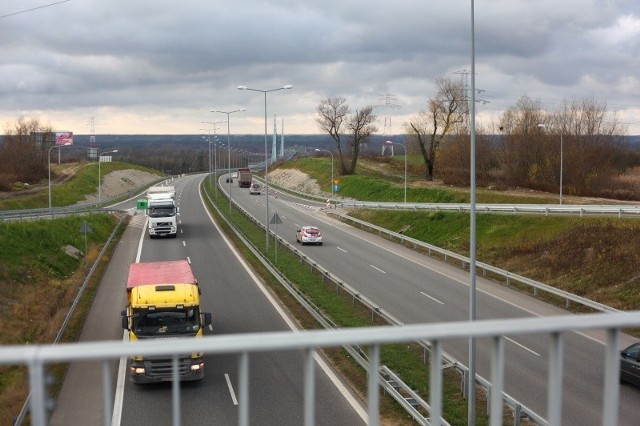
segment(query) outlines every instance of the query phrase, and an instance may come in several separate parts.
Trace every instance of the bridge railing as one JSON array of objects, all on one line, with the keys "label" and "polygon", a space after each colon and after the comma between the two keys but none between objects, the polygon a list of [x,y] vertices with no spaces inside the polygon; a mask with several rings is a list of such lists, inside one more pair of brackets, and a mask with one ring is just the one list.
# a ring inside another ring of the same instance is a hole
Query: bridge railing
[{"label": "bridge railing", "polygon": [[[102,373],[103,389],[111,390],[111,365],[113,360],[136,355],[153,356],[170,356],[173,360],[172,409],[172,425],[180,425],[181,387],[178,378],[178,353],[203,352],[208,355],[225,354],[237,354],[239,386],[238,425],[248,426],[251,403],[249,399],[250,354],[292,350],[303,352],[304,425],[315,425],[315,368],[315,356],[320,349],[349,345],[369,346],[367,396],[368,425],[379,425],[380,392],[379,388],[383,379],[380,369],[380,354],[382,345],[422,340],[431,342],[429,397],[429,413],[426,424],[437,426],[443,424],[442,413],[443,402],[442,345],[447,340],[465,338],[471,339],[488,338],[491,342],[491,389],[489,393],[489,416],[491,425],[501,425],[503,418],[503,393],[505,360],[504,341],[509,336],[540,334],[549,335],[551,339],[547,388],[549,424],[562,424],[563,340],[566,333],[588,330],[606,330],[607,342],[602,361],[603,376],[603,407],[600,425],[618,424],[619,384],[620,367],[618,346],[621,329],[640,326],[640,312],[574,315],[519,319],[419,324],[396,327],[371,327],[293,332],[273,332],[210,336],[199,339],[181,339],[171,346],[162,341],[117,342],[113,341],[50,345],[18,346],[0,347],[0,365],[15,365],[28,367],[31,395],[30,408],[32,425],[43,426],[47,424],[46,394],[46,373],[48,364],[87,361],[103,361]],[[104,402],[105,424],[109,424],[113,407],[113,396],[105,391]]]}]

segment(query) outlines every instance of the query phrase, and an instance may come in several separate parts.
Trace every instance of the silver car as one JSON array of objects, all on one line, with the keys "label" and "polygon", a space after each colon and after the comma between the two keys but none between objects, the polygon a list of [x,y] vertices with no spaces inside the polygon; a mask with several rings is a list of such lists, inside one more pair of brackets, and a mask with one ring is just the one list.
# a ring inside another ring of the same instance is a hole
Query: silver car
[{"label": "silver car", "polygon": [[621,351],[620,366],[620,381],[630,383],[640,387],[640,343],[635,343]]}]

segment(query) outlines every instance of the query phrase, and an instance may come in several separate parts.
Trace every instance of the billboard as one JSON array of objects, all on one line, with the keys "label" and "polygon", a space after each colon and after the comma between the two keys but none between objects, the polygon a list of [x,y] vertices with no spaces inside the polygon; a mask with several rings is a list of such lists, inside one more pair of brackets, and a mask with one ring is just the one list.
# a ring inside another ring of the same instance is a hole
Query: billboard
[{"label": "billboard", "polygon": [[60,132],[56,132],[56,145],[73,145],[73,132],[67,131],[58,131]]}]

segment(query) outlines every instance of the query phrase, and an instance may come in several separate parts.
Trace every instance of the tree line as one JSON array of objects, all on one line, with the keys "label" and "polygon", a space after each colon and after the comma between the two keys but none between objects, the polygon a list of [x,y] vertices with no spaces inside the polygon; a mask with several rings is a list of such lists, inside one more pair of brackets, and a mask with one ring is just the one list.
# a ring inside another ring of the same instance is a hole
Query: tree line
[{"label": "tree line", "polygon": [[[476,181],[478,185],[502,188],[523,188],[551,192],[561,191],[568,195],[595,196],[623,199],[640,199],[640,192],[636,188],[636,182],[623,179],[625,174],[640,163],[637,152],[626,145],[627,126],[619,122],[616,115],[593,99],[566,101],[556,110],[550,111],[543,108],[540,101],[524,96],[502,114],[498,123],[491,126],[475,126],[476,152]],[[405,136],[404,144],[408,153],[421,157],[422,165],[412,167],[412,174],[422,174],[426,180],[438,179],[449,185],[468,187],[470,181],[471,159],[469,101],[464,80],[438,79],[436,95],[427,99],[425,108],[413,116],[404,124]],[[371,105],[358,109],[353,115],[344,97],[328,97],[318,103],[316,120],[319,129],[332,137],[340,173],[346,175],[355,173],[361,145],[366,144],[377,129],[374,123],[377,119]]]}]

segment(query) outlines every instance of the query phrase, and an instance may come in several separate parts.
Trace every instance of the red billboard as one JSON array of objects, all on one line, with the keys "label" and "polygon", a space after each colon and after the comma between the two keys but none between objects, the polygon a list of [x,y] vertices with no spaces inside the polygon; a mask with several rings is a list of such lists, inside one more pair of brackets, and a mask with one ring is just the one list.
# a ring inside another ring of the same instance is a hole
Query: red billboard
[{"label": "red billboard", "polygon": [[59,131],[61,132],[56,132],[56,145],[72,145],[73,143],[73,132],[67,131]]}]

